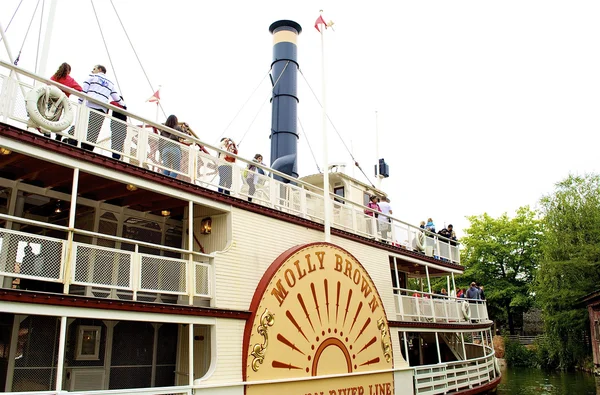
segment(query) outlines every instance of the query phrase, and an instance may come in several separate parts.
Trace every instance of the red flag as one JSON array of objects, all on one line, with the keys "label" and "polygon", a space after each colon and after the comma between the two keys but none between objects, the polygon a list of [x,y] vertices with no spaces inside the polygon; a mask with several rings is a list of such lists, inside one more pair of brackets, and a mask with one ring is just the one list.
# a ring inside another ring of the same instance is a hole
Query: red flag
[{"label": "red flag", "polygon": [[327,25],[325,21],[322,16],[323,15],[319,15],[319,16],[316,21],[314,27],[315,27],[317,31],[321,32],[319,25],[321,24],[325,25],[325,28],[327,28]]},{"label": "red flag", "polygon": [[159,92],[160,88],[146,101],[149,102],[159,102],[160,100],[160,96]]}]

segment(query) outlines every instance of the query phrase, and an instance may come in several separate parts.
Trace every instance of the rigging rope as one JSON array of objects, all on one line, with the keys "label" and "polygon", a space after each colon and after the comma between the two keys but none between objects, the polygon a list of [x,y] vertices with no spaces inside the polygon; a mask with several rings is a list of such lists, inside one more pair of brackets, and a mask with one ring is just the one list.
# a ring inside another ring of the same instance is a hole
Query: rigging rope
[{"label": "rigging rope", "polygon": [[217,140],[218,141],[220,141],[231,125],[235,120],[241,112],[245,106],[255,93],[269,74],[271,70],[269,70],[261,80],[259,83],[238,111],[233,118],[229,123],[224,130],[219,136]]},{"label": "rigging rope", "polygon": [[[219,142],[223,136],[233,122],[241,112],[245,106],[266,78],[270,74],[271,70],[269,70],[265,76],[257,86],[245,102],[237,113],[217,139]],[[291,61],[287,61],[287,62],[281,73],[277,79],[274,83],[272,81],[271,95],[275,88],[288,66]],[[258,112],[252,122],[252,124],[258,115]],[[264,101],[261,107],[261,110],[264,105]],[[248,130],[247,130],[243,137],[247,134]],[[260,108],[259,111],[260,113]]]},{"label": "rigging rope", "polygon": [[22,51],[29,32],[39,5],[40,1],[41,0],[38,0],[37,4],[36,2],[36,7],[32,16],[32,18],[26,31],[24,39],[18,54],[16,58],[15,57],[14,65],[18,65],[19,59],[20,61],[20,56]]},{"label": "rigging rope", "polygon": [[123,94],[120,85],[118,81],[116,70],[114,66],[106,42],[100,23],[96,10],[93,3],[93,0],[90,0],[94,13],[100,32],[109,60],[110,65],[112,70],[115,77],[115,80],[119,93]]},{"label": "rigging rope", "polygon": [[319,173],[322,173],[317,160],[315,156],[312,148],[304,130],[303,126],[299,117],[298,116],[298,121],[305,137],[305,142],[306,140],[308,145],[312,156],[315,162],[315,164]]},{"label": "rigging rope", "polygon": [[[5,30],[5,34],[7,32],[11,24],[23,1],[24,0],[21,0],[17,6],[17,7],[10,20]],[[2,37],[0,37],[0,42],[2,41]]]},{"label": "rigging rope", "polygon": [[[248,132],[250,128],[258,116],[258,115],[264,106],[264,105],[269,98],[270,97],[267,97],[261,106],[250,124],[248,128],[242,137],[242,138],[238,144],[238,147],[241,143],[241,142]],[[287,62],[278,78],[273,85],[271,89],[271,94],[287,68],[290,62],[291,61],[287,61]]]},{"label": "rigging rope", "polygon": [[[327,113],[326,116],[330,123],[333,128],[337,134],[350,156],[354,162],[354,164],[360,171],[362,173],[373,188],[376,188],[369,178],[365,173],[352,153],[347,146],[345,142],[342,138],[334,123],[332,121]],[[307,85],[321,108],[323,107],[317,96],[312,88],[308,82],[303,72],[299,69],[300,73],[303,77]]]},{"label": "rigging rope", "polygon": [[[145,77],[152,91],[151,93],[154,94],[156,91],[153,86],[147,74],[137,53],[130,38],[120,17],[112,0],[110,0],[111,4],[120,23],[123,30],[132,49],[140,66]],[[159,99],[158,105],[162,112],[164,117],[166,118],[166,114]]]},{"label": "rigging rope", "polygon": [[264,106],[269,99],[268,96],[263,102],[258,111],[255,115],[250,124],[237,145],[239,147],[241,146],[242,142],[256,120],[259,114],[261,113]]}]

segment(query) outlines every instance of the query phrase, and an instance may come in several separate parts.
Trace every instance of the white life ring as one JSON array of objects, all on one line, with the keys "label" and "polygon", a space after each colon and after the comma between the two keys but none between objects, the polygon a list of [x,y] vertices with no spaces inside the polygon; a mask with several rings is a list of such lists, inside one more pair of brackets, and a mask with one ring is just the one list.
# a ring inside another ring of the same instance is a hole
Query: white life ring
[{"label": "white life ring", "polygon": [[470,320],[470,303],[466,301],[463,301],[461,305],[461,309],[464,317],[466,320]]},{"label": "white life ring", "polygon": [[425,250],[425,236],[424,232],[420,231],[416,233],[415,238],[415,243],[418,250],[423,251]]},{"label": "white life ring", "polygon": [[38,85],[29,92],[26,97],[26,107],[31,121],[43,129],[55,132],[59,132],[64,130],[71,125],[74,119],[74,112],[71,103],[63,92],[57,86],[42,85]]},{"label": "white life ring", "polygon": [[499,377],[501,373],[499,364],[498,359],[499,358],[494,357],[494,366],[497,374]]}]

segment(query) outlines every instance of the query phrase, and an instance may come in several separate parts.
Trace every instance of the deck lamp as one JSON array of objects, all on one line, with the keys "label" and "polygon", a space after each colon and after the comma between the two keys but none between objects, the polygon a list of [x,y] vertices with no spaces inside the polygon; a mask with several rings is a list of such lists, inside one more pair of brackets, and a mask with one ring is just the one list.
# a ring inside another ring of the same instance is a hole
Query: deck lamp
[{"label": "deck lamp", "polygon": [[168,210],[162,210],[161,212],[162,216],[165,216],[166,217],[170,215],[172,213]]},{"label": "deck lamp", "polygon": [[209,217],[202,219],[201,224],[200,233],[203,234],[209,234],[211,233],[212,225],[212,219]]},{"label": "deck lamp", "polygon": [[7,155],[11,154],[11,151],[9,149],[2,147],[0,147],[0,155]]},{"label": "deck lamp", "polygon": [[128,191],[132,191],[132,192],[137,190],[138,188],[138,187],[132,184],[127,184],[126,188]]}]

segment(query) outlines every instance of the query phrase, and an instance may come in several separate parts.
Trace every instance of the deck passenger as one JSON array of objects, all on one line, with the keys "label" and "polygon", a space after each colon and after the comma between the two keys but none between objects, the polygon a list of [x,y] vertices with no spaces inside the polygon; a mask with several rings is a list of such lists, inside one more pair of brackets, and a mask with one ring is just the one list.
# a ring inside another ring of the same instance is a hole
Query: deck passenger
[{"label": "deck passenger", "polygon": [[[378,219],[380,223],[378,223],[381,234],[383,240],[388,240],[388,234],[391,230],[391,217],[381,215]],[[378,204],[383,214],[389,215],[393,214],[392,208],[387,197],[382,198],[384,199],[378,199]]]},{"label": "deck passenger", "polygon": [[[67,63],[63,62],[51,78],[51,80],[66,86],[73,89],[81,92],[82,88],[70,75],[71,70],[71,66]],[[59,141],[63,138],[58,132],[54,138]],[[68,97],[70,96],[70,92],[60,89]],[[72,127],[68,132],[72,135],[74,128]],[[50,137],[50,133],[44,133],[45,137]]]},{"label": "deck passenger", "polygon": [[[232,164],[235,163],[236,158],[232,156],[219,152],[218,157],[231,164],[222,164],[218,166],[219,178],[219,186],[218,191],[227,195],[230,195],[230,190],[232,183],[232,176],[233,168]],[[238,150],[236,145],[234,141],[226,137],[221,138],[220,148],[224,151],[234,154],[238,154]]]},{"label": "deck passenger", "polygon": [[258,174],[264,174],[264,171],[260,168],[257,167],[255,163],[262,164],[263,158],[261,154],[256,154],[254,157],[252,162],[248,164],[245,174],[245,178],[248,184],[249,188],[249,193],[248,201],[252,202],[252,196],[254,196],[256,189],[256,185],[258,182]]},{"label": "deck passenger", "polygon": [[[87,80],[83,84],[83,92],[88,94],[93,98],[104,103],[108,103],[112,100],[124,107],[125,103],[112,82],[106,76],[106,68],[101,65],[96,65],[93,69]],[[95,146],[87,143],[96,143],[105,117],[104,114],[107,114],[108,109],[94,102],[87,101],[86,105],[91,109],[88,121],[88,130],[86,142],[82,142],[81,147],[92,152]],[[78,102],[82,103],[84,99],[80,98]]]},{"label": "deck passenger", "polygon": [[[160,134],[162,138],[159,142],[159,149],[162,163],[165,167],[163,174],[171,177],[176,178],[178,174],[177,171],[180,171],[182,154],[181,147],[175,142],[180,142],[180,137],[165,130],[161,130]],[[178,119],[175,115],[170,115],[167,119],[164,125],[182,133],[188,134],[186,131],[184,126],[180,126]]]},{"label": "deck passenger", "polygon": [[[120,159],[124,148],[124,143],[127,133],[127,115],[117,111],[113,110],[112,113],[112,117],[117,119],[111,119],[110,127],[111,131],[111,149],[118,152],[112,152],[112,157],[115,159]],[[123,109],[127,111],[127,107],[113,100],[110,104]],[[122,95],[120,100],[123,100]]]}]

